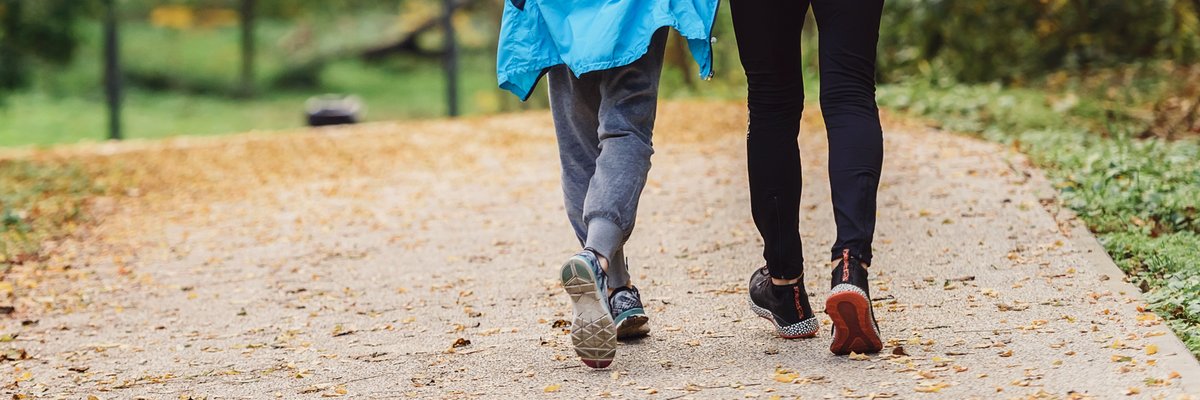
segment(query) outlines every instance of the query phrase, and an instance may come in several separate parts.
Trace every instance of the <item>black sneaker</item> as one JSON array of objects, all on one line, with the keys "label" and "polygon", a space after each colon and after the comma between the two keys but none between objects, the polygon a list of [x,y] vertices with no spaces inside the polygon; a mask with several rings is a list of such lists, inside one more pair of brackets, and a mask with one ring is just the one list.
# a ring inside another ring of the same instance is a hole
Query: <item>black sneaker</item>
[{"label": "black sneaker", "polygon": [[779,336],[786,339],[805,338],[815,337],[819,324],[809,304],[808,296],[803,285],[803,280],[795,284],[781,286],[775,285],[771,282],[767,267],[763,266],[752,274],[749,284],[750,307],[755,314],[772,322]]},{"label": "black sneaker", "polygon": [[875,320],[869,293],[867,269],[863,267],[861,261],[849,255],[849,250],[844,250],[841,264],[832,271],[831,293],[826,302],[826,312],[833,322],[833,341],[830,347],[831,352],[838,355],[845,355],[851,353],[874,353],[880,351],[882,347],[878,326]]},{"label": "black sneaker", "polygon": [[649,332],[648,317],[645,312],[637,288],[633,286],[615,288],[609,299],[609,304],[616,329],[618,339],[628,339],[646,336]]}]

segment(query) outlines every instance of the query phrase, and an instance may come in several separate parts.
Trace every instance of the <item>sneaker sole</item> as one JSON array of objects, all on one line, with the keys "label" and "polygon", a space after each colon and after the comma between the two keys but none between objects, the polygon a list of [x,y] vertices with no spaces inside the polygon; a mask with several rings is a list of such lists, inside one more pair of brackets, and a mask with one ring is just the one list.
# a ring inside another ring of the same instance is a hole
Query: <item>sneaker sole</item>
[{"label": "sneaker sole", "polygon": [[574,319],[572,323],[571,334],[572,343],[578,356],[584,364],[592,368],[604,368],[609,366],[615,357],[616,349],[616,330],[611,316],[597,292],[596,279],[587,263],[573,257],[562,266],[560,279],[572,302]]},{"label": "sneaker sole", "polygon": [[620,319],[616,324],[617,339],[629,339],[647,336],[649,332],[648,317],[643,313],[637,313]]},{"label": "sneaker sole", "polygon": [[811,338],[815,337],[819,328],[819,324],[815,316],[809,318],[800,322],[785,327],[778,324],[770,311],[757,305],[750,301],[749,304],[752,311],[760,317],[769,321],[776,329],[776,333],[780,338],[789,339]]},{"label": "sneaker sole", "polygon": [[846,355],[852,352],[859,353],[876,353],[882,349],[882,343],[872,316],[872,305],[861,290],[849,284],[842,284],[835,287],[832,295],[826,300],[826,312],[833,324],[833,340],[830,346],[830,351],[837,355]]}]

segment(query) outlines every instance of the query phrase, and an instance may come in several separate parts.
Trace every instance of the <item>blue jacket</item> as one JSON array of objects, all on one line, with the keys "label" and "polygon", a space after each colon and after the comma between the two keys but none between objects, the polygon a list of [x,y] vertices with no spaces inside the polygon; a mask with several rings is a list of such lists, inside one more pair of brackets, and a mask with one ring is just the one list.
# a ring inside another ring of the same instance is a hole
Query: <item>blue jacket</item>
[{"label": "blue jacket", "polygon": [[711,33],[719,0],[505,0],[497,57],[497,76],[500,87],[510,91],[523,100],[527,99],[545,71],[555,65],[566,64],[575,75],[627,65],[637,60],[646,53],[653,33],[662,27],[672,27],[687,39],[692,56],[700,66],[700,76],[706,79],[712,75]]}]

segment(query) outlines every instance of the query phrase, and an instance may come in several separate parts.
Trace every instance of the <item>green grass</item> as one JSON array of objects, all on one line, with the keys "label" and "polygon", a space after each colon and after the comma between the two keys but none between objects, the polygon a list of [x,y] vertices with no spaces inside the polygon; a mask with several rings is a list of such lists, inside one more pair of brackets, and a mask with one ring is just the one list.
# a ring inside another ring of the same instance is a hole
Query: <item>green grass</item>
[{"label": "green grass", "polygon": [[58,238],[69,234],[86,220],[85,205],[88,198],[104,192],[104,188],[93,180],[76,165],[54,162],[14,161],[0,161],[0,187],[5,188],[0,193],[0,273],[6,272],[11,264],[33,260],[40,257],[41,244],[46,240]]},{"label": "green grass", "polygon": [[[383,67],[365,65],[357,61],[344,61],[330,64],[321,75],[324,85],[319,91],[283,90],[269,92],[250,100],[237,100],[221,95],[191,95],[134,88],[126,94],[123,113],[123,121],[126,138],[158,138],[179,135],[209,135],[263,129],[279,129],[303,126],[303,102],[310,96],[328,92],[357,94],[367,107],[366,120],[386,120],[445,116],[445,90],[441,72],[433,62],[420,60]],[[107,110],[100,92],[58,96],[41,92],[27,92],[8,96],[6,106],[0,108],[0,146],[43,145],[103,140],[106,136]],[[465,113],[498,112],[504,100],[488,78],[477,75],[463,75],[461,94]],[[463,61],[470,65],[486,62],[481,56]]]},{"label": "green grass", "polygon": [[880,105],[932,119],[946,129],[977,134],[985,138],[1017,146],[1045,171],[1061,191],[1061,199],[1095,232],[1112,257],[1147,294],[1151,307],[1166,319],[1195,355],[1200,355],[1200,157],[1200,142],[1194,139],[1169,142],[1156,139],[1132,139],[1143,123],[1119,116],[1124,110],[1084,91],[1081,97],[1065,92],[1003,87],[996,85],[964,85],[916,80],[910,83],[883,86],[879,91]]},{"label": "green grass", "polygon": [[[311,96],[327,93],[357,94],[366,106],[365,119],[369,121],[436,117],[446,115],[445,82],[439,59],[406,57],[370,65],[350,56],[329,61],[307,77],[302,66],[318,54],[332,54],[358,48],[379,39],[379,28],[385,21],[366,18],[333,35],[316,35],[303,50],[287,51],[279,49],[293,27],[277,22],[265,21],[260,25],[257,81],[258,95],[251,99],[236,99],[239,61],[237,28],[233,27],[176,31],[131,21],[122,25],[122,56],[127,75],[123,120],[126,138],[159,138],[180,135],[205,135],[302,127],[304,101]],[[99,26],[84,23],[81,47],[73,63],[62,67],[44,66],[39,68],[30,90],[4,94],[0,112],[0,146],[48,145],[103,140],[107,134],[107,114],[100,73]],[[466,49],[460,61],[460,108],[464,114],[501,112],[527,108],[495,88],[493,56],[485,49]],[[314,79],[315,86],[279,83],[286,76]],[[544,98],[537,98],[533,105],[545,104]]]}]

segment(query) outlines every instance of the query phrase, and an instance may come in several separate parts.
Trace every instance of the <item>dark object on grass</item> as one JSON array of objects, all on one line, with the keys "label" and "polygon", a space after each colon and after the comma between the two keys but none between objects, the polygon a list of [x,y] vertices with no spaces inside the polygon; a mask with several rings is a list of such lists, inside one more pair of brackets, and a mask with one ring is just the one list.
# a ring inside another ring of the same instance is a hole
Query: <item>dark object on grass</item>
[{"label": "dark object on grass", "polygon": [[361,102],[357,96],[324,95],[310,98],[306,102],[306,110],[307,124],[312,127],[345,124],[353,124],[359,122],[361,107]]}]

